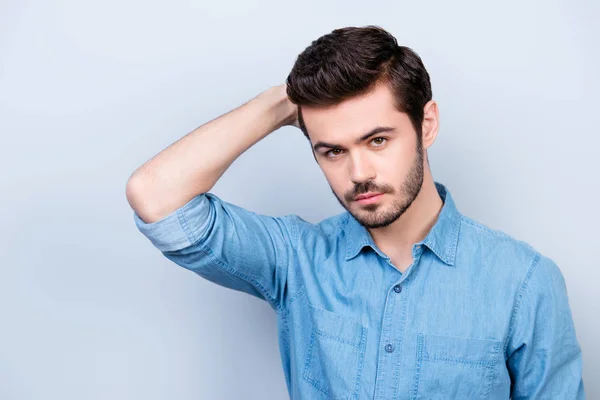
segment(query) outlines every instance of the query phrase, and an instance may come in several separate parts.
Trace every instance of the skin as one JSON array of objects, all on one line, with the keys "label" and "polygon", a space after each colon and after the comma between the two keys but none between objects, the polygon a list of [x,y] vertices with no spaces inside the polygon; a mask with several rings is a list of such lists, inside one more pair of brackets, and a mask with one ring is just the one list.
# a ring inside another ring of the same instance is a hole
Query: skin
[{"label": "skin", "polygon": [[[424,107],[424,117],[420,139],[407,114],[399,111],[394,106],[394,95],[385,83],[378,83],[370,93],[355,97],[330,107],[302,107],[303,117],[316,161],[323,172],[333,193],[341,205],[363,225],[367,228],[378,248],[389,256],[394,267],[404,272],[413,261],[412,252],[413,244],[423,240],[435,222],[444,203],[436,190],[427,159],[427,150],[435,141],[439,126],[439,116],[436,102],[431,100]],[[354,197],[367,192],[383,192],[372,204],[361,204]],[[372,131],[379,127],[392,128],[384,131]]]}]

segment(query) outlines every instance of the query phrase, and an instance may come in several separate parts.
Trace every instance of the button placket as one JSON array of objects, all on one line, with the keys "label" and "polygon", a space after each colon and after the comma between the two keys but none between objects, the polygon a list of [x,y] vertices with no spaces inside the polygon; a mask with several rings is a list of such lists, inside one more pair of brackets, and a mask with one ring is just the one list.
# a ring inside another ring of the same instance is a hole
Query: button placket
[{"label": "button placket", "polygon": [[[384,318],[384,323],[380,340],[380,356],[378,362],[374,400],[384,400],[395,396],[392,392],[397,386],[397,382],[401,360],[398,358],[401,357],[402,345],[405,321],[406,305],[404,297],[406,294],[406,286],[410,280],[409,276],[414,265],[419,262],[420,255],[418,251],[416,256],[409,268],[407,269],[408,273],[403,273],[400,279],[392,287],[388,287],[387,297],[385,305]],[[395,316],[393,310],[398,310]]]}]

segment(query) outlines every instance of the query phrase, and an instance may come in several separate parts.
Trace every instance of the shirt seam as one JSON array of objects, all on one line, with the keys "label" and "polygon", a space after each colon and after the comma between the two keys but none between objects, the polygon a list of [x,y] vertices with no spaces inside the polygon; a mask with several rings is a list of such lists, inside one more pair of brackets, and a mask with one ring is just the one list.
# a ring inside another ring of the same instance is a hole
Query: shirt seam
[{"label": "shirt seam", "polygon": [[507,352],[508,343],[510,339],[514,332],[515,322],[517,315],[520,310],[521,305],[533,273],[537,270],[537,266],[538,266],[542,256],[538,253],[536,253],[528,270],[520,286],[517,298],[513,307],[509,324],[508,329],[507,336],[503,347],[503,351],[505,356],[505,360],[509,359],[506,350]]},{"label": "shirt seam", "polygon": [[[294,260],[299,260],[299,258],[297,250],[301,236],[299,232],[298,216],[293,218],[289,218],[291,222],[292,230],[292,248]],[[283,301],[278,306],[276,311],[282,318],[286,318],[289,311],[291,304],[304,292],[305,286],[303,281],[298,290],[291,296],[287,305],[285,305]],[[287,278],[289,275],[289,264],[288,266],[288,270],[286,274],[286,286],[288,282]],[[287,323],[286,326],[287,329]]]},{"label": "shirt seam", "polygon": [[185,214],[183,209],[177,211],[177,213],[179,221],[185,234],[188,241],[191,245],[195,245],[196,239],[193,234],[193,233],[189,227],[189,226],[185,217]]},{"label": "shirt seam", "polygon": [[472,218],[462,215],[461,216],[462,222],[475,228],[483,231],[498,238],[506,239],[512,241],[516,242],[526,247],[531,250],[535,251],[535,249],[528,243],[524,241],[509,235],[505,232],[500,231],[473,220]]}]

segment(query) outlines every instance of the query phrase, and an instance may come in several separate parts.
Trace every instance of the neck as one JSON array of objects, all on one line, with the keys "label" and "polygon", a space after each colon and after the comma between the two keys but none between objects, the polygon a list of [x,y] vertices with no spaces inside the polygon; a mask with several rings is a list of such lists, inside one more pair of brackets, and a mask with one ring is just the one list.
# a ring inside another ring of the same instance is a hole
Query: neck
[{"label": "neck", "polygon": [[[435,223],[443,205],[443,202],[436,188],[429,168],[425,168],[422,188],[410,207],[394,222],[386,227],[374,229],[368,229],[374,241],[380,249],[387,253],[392,252],[404,254],[412,254],[412,245],[424,239]],[[389,252],[385,249],[394,249]]]}]

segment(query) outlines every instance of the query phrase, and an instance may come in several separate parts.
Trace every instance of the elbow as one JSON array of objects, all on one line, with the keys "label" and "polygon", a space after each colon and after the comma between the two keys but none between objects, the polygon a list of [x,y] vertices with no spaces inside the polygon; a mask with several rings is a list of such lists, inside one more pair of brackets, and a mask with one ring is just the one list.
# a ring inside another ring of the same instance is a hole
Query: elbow
[{"label": "elbow", "polygon": [[170,205],[165,208],[164,203],[157,195],[156,189],[146,183],[148,181],[135,177],[131,177],[127,183],[126,188],[126,197],[130,206],[140,218],[144,222],[148,224],[156,222],[164,218],[174,210],[176,206]]},{"label": "elbow", "polygon": [[127,201],[135,213],[146,223],[151,223],[159,220],[160,218],[152,209],[149,205],[149,201],[146,189],[144,189],[145,185],[136,177],[132,175],[127,182],[125,191]]}]

